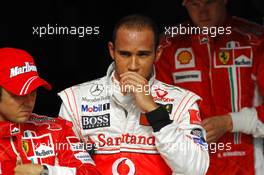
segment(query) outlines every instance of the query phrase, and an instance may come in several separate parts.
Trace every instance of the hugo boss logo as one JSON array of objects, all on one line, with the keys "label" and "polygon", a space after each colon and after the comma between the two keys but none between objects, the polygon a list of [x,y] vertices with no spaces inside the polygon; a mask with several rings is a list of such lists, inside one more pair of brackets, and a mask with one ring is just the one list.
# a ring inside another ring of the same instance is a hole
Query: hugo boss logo
[{"label": "hugo boss logo", "polygon": [[82,116],[82,128],[85,129],[91,129],[105,127],[109,127],[110,125],[110,115],[109,113],[107,114],[100,115],[94,116]]}]

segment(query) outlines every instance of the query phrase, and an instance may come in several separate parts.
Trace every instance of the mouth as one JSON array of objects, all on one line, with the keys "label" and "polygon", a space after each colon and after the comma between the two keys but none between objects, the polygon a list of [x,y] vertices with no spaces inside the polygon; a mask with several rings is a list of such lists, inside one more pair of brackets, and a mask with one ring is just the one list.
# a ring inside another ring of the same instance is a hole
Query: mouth
[{"label": "mouth", "polygon": [[208,22],[212,20],[209,19],[201,19],[200,22]]},{"label": "mouth", "polygon": [[24,113],[32,113],[32,110],[22,110],[19,112]]}]

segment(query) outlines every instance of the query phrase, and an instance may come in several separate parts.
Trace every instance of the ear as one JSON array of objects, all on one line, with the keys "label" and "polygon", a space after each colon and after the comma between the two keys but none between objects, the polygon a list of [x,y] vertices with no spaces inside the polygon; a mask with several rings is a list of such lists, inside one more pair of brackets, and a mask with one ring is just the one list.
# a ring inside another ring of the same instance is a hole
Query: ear
[{"label": "ear", "polygon": [[160,58],[162,54],[163,50],[163,49],[162,45],[158,45],[157,49],[156,50],[156,55],[155,62],[157,62]]},{"label": "ear", "polygon": [[110,55],[113,60],[115,60],[114,55],[114,44],[112,42],[108,42],[108,47]]}]

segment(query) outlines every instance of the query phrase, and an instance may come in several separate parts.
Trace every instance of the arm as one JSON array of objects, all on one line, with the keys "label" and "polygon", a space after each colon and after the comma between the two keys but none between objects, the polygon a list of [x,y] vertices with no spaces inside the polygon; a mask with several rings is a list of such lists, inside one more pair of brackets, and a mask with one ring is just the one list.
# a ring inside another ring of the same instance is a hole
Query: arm
[{"label": "arm", "polygon": [[94,163],[88,152],[86,150],[83,144],[82,145],[74,134],[72,128],[72,124],[69,122],[65,122],[64,129],[59,137],[58,143],[61,143],[58,145],[61,145],[57,149],[58,153],[57,156],[58,162],[58,166],[51,166],[47,165],[48,169],[55,175],[58,174],[72,174],[83,175],[90,174],[95,175],[99,174],[94,165]]},{"label": "arm", "polygon": [[[208,168],[209,164],[209,156],[207,150],[207,145],[204,140],[205,136],[205,132],[203,128],[199,125],[194,124],[190,124],[190,115],[188,111],[184,114],[182,120],[178,121],[179,122],[174,121],[172,122],[166,110],[160,107],[159,108],[146,114],[149,122],[153,127],[156,143],[157,148],[164,159],[171,168],[174,173],[193,174],[205,174]],[[198,112],[198,107],[195,102],[190,109]]]},{"label": "arm", "polygon": [[62,103],[60,108],[59,115],[60,116],[64,119],[73,123],[73,130],[75,134],[81,141],[85,141],[81,133],[82,127],[81,129],[81,125],[79,122],[78,107],[74,104],[71,102],[76,100],[75,97],[75,96],[71,90],[72,89],[67,89],[63,91],[62,91],[59,93],[58,94],[62,100]]},{"label": "arm", "polygon": [[254,88],[255,95],[253,100],[254,104],[253,105],[257,107],[247,108],[242,108],[239,112],[233,113],[231,113],[233,125],[233,132],[242,132],[247,134],[251,134],[255,137],[264,137],[264,104],[263,100],[264,94],[264,80],[263,82],[264,76],[264,40],[263,43],[261,47],[260,46],[255,56],[255,63],[253,69],[253,76],[255,83],[255,90]]},{"label": "arm", "polygon": [[[157,148],[161,155],[170,167],[174,173],[193,174],[205,174],[209,165],[209,156],[207,150],[207,145],[204,140],[205,132],[203,128],[199,125],[191,124],[191,117],[189,111],[190,108],[198,112],[194,114],[199,113],[197,104],[195,103],[199,98],[192,93],[187,93],[186,96],[187,102],[183,97],[183,101],[180,106],[179,110],[177,110],[175,116],[180,118],[178,119],[180,120],[172,122],[169,115],[166,110],[159,106],[155,103],[151,94],[146,92],[132,91],[133,94],[138,107],[145,112],[149,123],[150,123],[153,128]],[[125,87],[130,86],[139,86],[143,87],[147,85],[147,80],[138,74],[134,72],[127,72],[121,75],[120,84]],[[136,89],[135,87],[130,89]]]}]

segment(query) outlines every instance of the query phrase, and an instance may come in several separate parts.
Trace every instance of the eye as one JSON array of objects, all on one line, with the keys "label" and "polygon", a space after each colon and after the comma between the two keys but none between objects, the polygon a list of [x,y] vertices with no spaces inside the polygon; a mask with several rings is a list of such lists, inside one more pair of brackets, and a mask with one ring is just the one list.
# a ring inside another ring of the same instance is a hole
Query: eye
[{"label": "eye", "polygon": [[151,55],[151,52],[145,51],[141,52],[140,51],[137,55],[140,57],[144,57],[142,58],[147,57]]},{"label": "eye", "polygon": [[123,57],[130,57],[131,55],[131,53],[129,52],[123,51],[119,51],[119,55],[121,55]]}]

